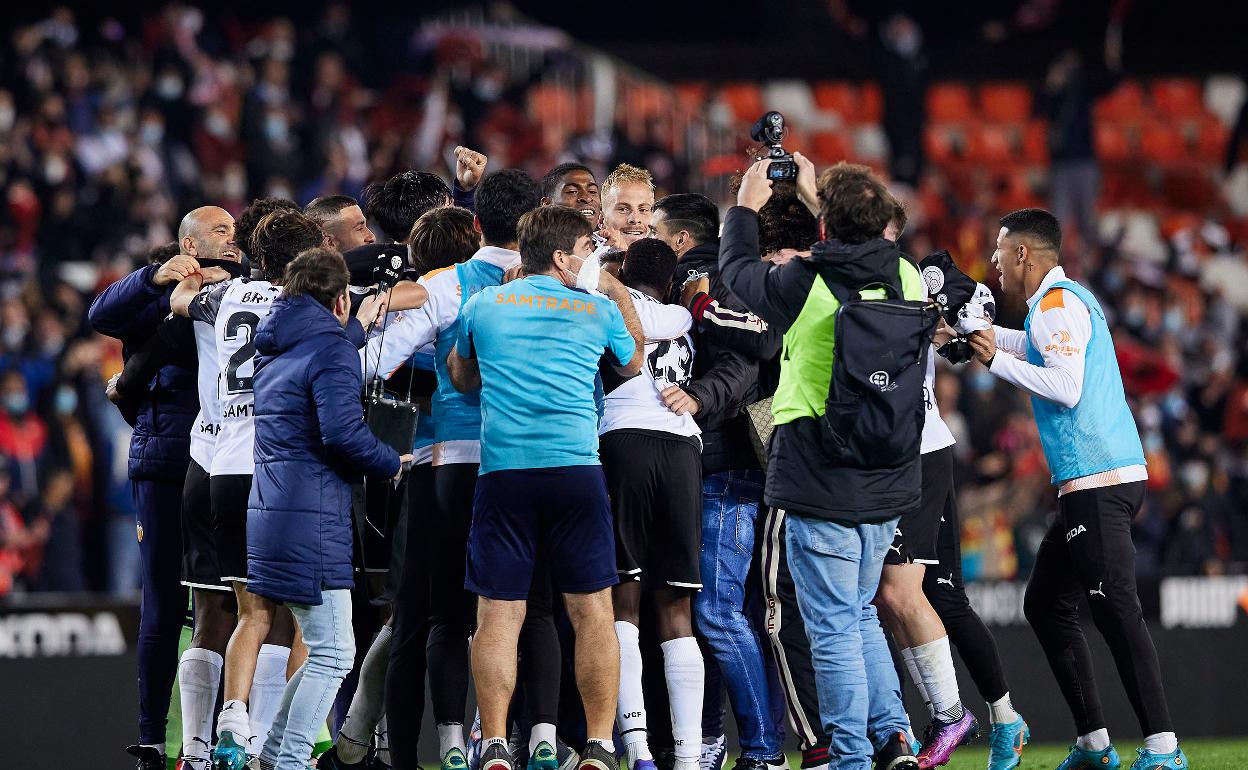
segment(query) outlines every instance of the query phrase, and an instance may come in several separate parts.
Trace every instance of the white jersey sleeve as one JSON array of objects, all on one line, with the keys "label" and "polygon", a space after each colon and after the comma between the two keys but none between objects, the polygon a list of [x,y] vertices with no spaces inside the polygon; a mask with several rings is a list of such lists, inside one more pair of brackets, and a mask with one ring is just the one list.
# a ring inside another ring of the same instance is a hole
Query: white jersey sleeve
[{"label": "white jersey sleeve", "polygon": [[421,308],[388,313],[384,323],[373,330],[366,345],[361,351],[361,362],[365,383],[379,374],[383,379],[387,379],[416,352],[433,343],[439,330],[453,322],[458,314],[460,303],[460,290],[457,271],[451,267],[422,277],[417,281],[427,290],[428,298]]},{"label": "white jersey sleeve", "polygon": [[[1082,394],[1086,349],[1091,337],[1092,327],[1088,308],[1074,293],[1059,288],[1051,290],[1042,301],[1039,311],[1033,314],[1030,329],[1031,344],[1040,351],[1044,362],[1040,367],[1008,355],[994,357],[990,369],[995,375],[1036,396],[1072,409],[1079,401]],[[1052,298],[1053,292],[1061,292],[1063,296]]]},{"label": "white jersey sleeve", "polygon": [[646,341],[669,340],[678,338],[688,333],[692,326],[692,316],[688,310],[678,305],[661,303],[633,289],[628,289],[629,294],[633,297],[633,303],[639,318]]}]

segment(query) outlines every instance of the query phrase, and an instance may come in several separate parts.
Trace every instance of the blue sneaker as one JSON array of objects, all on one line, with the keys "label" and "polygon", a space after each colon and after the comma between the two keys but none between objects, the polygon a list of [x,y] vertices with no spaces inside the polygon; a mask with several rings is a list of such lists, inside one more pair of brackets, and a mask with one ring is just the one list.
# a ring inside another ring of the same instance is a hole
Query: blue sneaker
[{"label": "blue sneaker", "polygon": [[547,741],[541,741],[530,755],[528,759],[527,766],[528,770],[559,770],[560,765],[556,751]]},{"label": "blue sneaker", "polygon": [[1020,765],[1023,748],[1030,741],[1030,729],[1020,715],[1013,723],[993,723],[991,730],[988,770],[1013,770]]},{"label": "blue sneaker", "polygon": [[631,770],[657,770],[657,765],[653,759],[639,759],[632,763]]},{"label": "blue sneaker", "polygon": [[211,753],[211,770],[245,770],[248,760],[245,740],[240,744],[230,730],[222,730],[218,736],[218,741]]},{"label": "blue sneaker", "polygon": [[1072,745],[1070,753],[1056,770],[1118,770],[1121,766],[1120,757],[1112,744],[1104,750],[1099,752],[1080,749],[1076,745]]},{"label": "blue sneaker", "polygon": [[1137,749],[1138,758],[1131,765],[1130,770],[1184,770],[1189,767],[1188,760],[1181,748],[1177,748],[1174,752],[1162,754],[1142,749]]},{"label": "blue sneaker", "polygon": [[468,764],[464,752],[458,748],[451,748],[446,754],[441,761],[440,770],[468,770]]}]

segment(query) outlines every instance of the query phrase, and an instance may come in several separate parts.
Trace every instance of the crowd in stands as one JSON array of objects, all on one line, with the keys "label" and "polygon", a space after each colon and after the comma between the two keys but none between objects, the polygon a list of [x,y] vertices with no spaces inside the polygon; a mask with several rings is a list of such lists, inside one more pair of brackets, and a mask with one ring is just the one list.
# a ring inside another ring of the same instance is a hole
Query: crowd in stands
[{"label": "crowd in stands", "polygon": [[[120,346],[86,328],[85,304],[97,291],[173,238],[179,213],[210,200],[236,215],[256,196],[285,196],[304,204],[323,193],[358,195],[366,183],[411,167],[446,174],[456,144],[481,148],[495,168],[520,167],[538,175],[560,160],[577,159],[603,171],[625,161],[652,170],[659,193],[690,189],[726,193],[728,176],[745,168],[749,124],[766,108],[784,109],[794,129],[785,144],[823,163],[845,158],[888,169],[887,89],[874,83],[684,84],[671,87],[619,72],[605,122],[581,57],[557,35],[537,38],[530,67],[495,55],[502,43],[455,31],[412,35],[388,71],[356,27],[348,3],[330,3],[316,14],[248,23],[175,3],[134,23],[82,24],[67,7],[11,29],[0,45],[0,451],[0,596],[19,591],[130,590],[135,586],[133,505],[124,479],[128,427],[105,397],[103,383],[121,367]],[[1248,350],[1239,329],[1248,310],[1247,227],[1235,191],[1236,173],[1234,83],[1175,79],[1143,81],[1118,76],[1089,112],[1092,154],[1101,172],[1098,218],[1079,233],[1077,271],[1104,299],[1149,461],[1149,498],[1135,531],[1143,575],[1216,574],[1248,570]],[[1013,208],[1051,202],[1053,97],[1040,79],[1036,84],[946,83],[926,89],[921,159],[906,199],[911,223],[903,246],[919,256],[946,247],[970,276],[994,285],[989,259],[999,215]],[[939,402],[957,439],[967,578],[1025,577],[1055,499],[1025,398],[974,364],[939,372]],[[1021,307],[1003,307],[1006,325],[1021,320]]]}]

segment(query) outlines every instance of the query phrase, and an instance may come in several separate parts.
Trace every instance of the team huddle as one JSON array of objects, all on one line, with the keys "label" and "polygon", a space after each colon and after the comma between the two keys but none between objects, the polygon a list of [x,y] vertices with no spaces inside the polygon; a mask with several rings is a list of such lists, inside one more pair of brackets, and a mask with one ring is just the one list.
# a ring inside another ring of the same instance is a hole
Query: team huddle
[{"label": "team huddle", "polygon": [[[740,770],[784,768],[786,730],[799,741],[803,768],[911,770],[944,766],[959,747],[987,732],[990,770],[1018,768],[1031,732],[1014,705],[995,642],[963,590],[953,472],[955,440],[936,403],[936,356],[960,365],[974,359],[1029,394],[1058,495],[1058,514],[1039,551],[1024,606],[1074,718],[1077,738],[1060,770],[1121,766],[1108,734],[1077,609],[1081,594],[1108,644],[1145,738],[1132,770],[1188,767],[1170,723],[1157,660],[1136,593],[1130,522],[1142,501],[1147,471],[1099,302],[1060,268],[1061,226],[1049,212],[1030,208],[1004,216],[994,256],[1003,291],[1027,300],[1024,330],[995,327],[992,291],[963,274],[946,251],[917,261],[898,250],[907,212],[868,168],[841,163],[821,173],[796,153],[797,181],[773,181],[763,160],[741,175],[727,215],[700,193],[656,194],[648,171],[623,164],[599,183],[590,167],[565,162],[537,181],[517,169],[487,173],[485,156],[457,147],[454,184],[415,170],[369,186],[360,201],[334,194],[308,203],[259,198],[237,217],[210,205],[186,214],[174,245],[98,296],[90,322],[125,343],[126,369],[110,383],[110,397],[138,412],[132,456],[156,448],[185,455],[174,482],[135,478],[141,526],[165,536],[144,541],[144,631],[175,636],[186,601],[149,549],[181,539],[180,583],[193,591],[194,633],[190,649],[140,657],[140,769],[164,767],[164,716],[176,672],[183,730],[180,764],[190,770],[303,770],[331,712],[335,744],[315,761],[321,770],[375,767],[415,768],[427,692],[433,708],[441,770],[721,770],[726,760],[724,691],[737,726]],[[889,637],[928,710],[921,723],[906,713]],[[983,727],[955,680],[955,646],[987,708]],[[361,627],[360,607],[382,605],[378,623]],[[161,404],[187,404],[183,419]]]}]

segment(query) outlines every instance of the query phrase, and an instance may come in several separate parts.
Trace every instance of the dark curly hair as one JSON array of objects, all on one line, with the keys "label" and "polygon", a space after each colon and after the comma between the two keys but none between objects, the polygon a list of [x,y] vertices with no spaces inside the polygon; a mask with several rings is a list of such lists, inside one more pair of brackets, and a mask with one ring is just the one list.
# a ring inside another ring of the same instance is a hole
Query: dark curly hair
[{"label": "dark curly hair", "polygon": [[297,210],[291,211],[278,210],[266,215],[257,225],[252,237],[255,253],[253,260],[259,263],[265,280],[275,284],[281,283],[285,274],[286,266],[297,256],[307,250],[322,246],[323,234],[316,222]]},{"label": "dark curly hair", "polygon": [[241,213],[235,223],[235,242],[255,265],[259,267],[259,260],[253,254],[252,238],[255,230],[261,219],[267,215],[276,211],[299,211],[299,207],[294,201],[283,198],[272,197],[255,199]]},{"label": "dark curly hair", "polygon": [[644,286],[666,293],[676,268],[678,259],[672,248],[665,242],[656,238],[641,238],[630,245],[625,254],[620,277],[624,284],[633,288]]},{"label": "dark curly hair", "polygon": [[386,180],[370,183],[362,193],[363,212],[375,221],[390,240],[400,242],[408,236],[416,220],[429,210],[447,205],[452,201],[451,188],[437,175],[429,172],[410,170],[398,174]]},{"label": "dark curly hair", "polygon": [[[764,256],[785,248],[804,250],[819,240],[818,221],[798,198],[796,184],[788,181],[773,182],[771,197],[759,212],[759,238],[760,254]],[[732,176],[729,185],[730,192],[734,197],[740,189],[743,173]]]},{"label": "dark curly hair", "polygon": [[885,228],[895,215],[895,200],[868,166],[840,162],[823,172],[818,179],[818,194],[821,206],[820,217],[825,225],[827,237],[848,244],[860,244],[880,237]]}]

